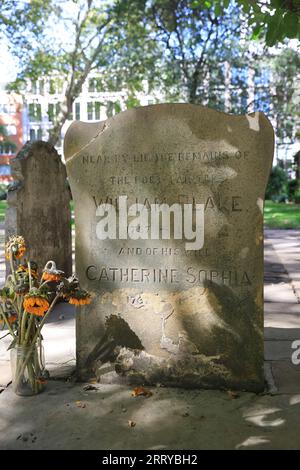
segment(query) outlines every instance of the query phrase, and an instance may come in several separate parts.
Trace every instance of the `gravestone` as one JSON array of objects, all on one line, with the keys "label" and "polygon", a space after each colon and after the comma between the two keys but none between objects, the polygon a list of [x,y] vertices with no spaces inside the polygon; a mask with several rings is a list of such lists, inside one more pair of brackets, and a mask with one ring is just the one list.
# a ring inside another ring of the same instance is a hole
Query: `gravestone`
[{"label": "gravestone", "polygon": [[[48,260],[54,260],[58,268],[64,271],[69,276],[72,272],[71,214],[70,209],[70,191],[68,186],[65,166],[54,147],[46,142],[39,141],[25,145],[11,162],[13,182],[9,189],[7,198],[8,206],[5,221],[5,235],[7,240],[11,235],[22,235],[25,239],[28,250],[26,256],[38,263],[39,270],[43,268]],[[9,272],[9,265],[6,270]]]},{"label": "gravestone", "polygon": [[201,106],[187,104],[163,104],[127,110],[103,122],[91,124],[78,122],[72,124],[65,138],[66,164],[75,206],[76,242],[76,268],[81,284],[95,295],[90,306],[82,307],[77,318],[77,354],[79,377],[84,378],[94,373],[101,378],[107,360],[114,365],[115,371],[110,378],[119,377],[128,383],[156,383],[186,387],[231,388],[259,391],[264,389],[263,366],[263,214],[264,194],[272,162],[274,136],[271,124],[262,112],[244,116],[227,115]]}]

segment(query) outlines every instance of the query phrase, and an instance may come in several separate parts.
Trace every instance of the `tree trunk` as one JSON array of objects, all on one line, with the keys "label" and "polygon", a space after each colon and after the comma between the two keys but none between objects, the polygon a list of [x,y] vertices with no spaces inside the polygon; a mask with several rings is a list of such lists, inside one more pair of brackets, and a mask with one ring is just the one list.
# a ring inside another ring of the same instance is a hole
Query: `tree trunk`
[{"label": "tree trunk", "polygon": [[62,103],[62,108],[57,120],[57,121],[54,126],[51,130],[50,129],[48,142],[55,146],[58,142],[61,136],[61,131],[63,126],[68,118],[68,117],[72,110],[73,103],[75,99],[75,96],[71,97],[72,96],[65,96],[65,99],[63,105]]}]

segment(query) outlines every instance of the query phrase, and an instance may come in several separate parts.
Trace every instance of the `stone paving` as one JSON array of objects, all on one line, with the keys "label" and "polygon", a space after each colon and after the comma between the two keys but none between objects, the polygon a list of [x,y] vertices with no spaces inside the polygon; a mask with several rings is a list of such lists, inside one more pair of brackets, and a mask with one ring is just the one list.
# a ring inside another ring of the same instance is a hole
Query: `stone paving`
[{"label": "stone paving", "polygon": [[[23,398],[15,396],[8,385],[10,381],[9,356],[6,350],[8,338],[0,341],[0,384],[4,389],[0,396],[0,449],[181,449],[257,449],[300,449],[300,365],[293,364],[291,360],[293,342],[300,339],[300,230],[266,230],[265,235],[265,373],[267,385],[265,394],[258,395],[243,393],[233,396],[225,392],[211,391],[192,391],[164,388],[152,388],[153,396],[148,399],[131,397],[129,388],[116,385],[98,384],[87,391],[83,384],[77,384],[68,379],[75,365],[75,331],[74,310],[68,304],[60,304],[44,329],[45,347],[47,366],[53,378],[61,379],[50,381],[45,392],[37,397]],[[0,274],[4,274],[3,261],[3,251],[0,250]],[[128,421],[133,421],[137,424],[131,430]]]}]

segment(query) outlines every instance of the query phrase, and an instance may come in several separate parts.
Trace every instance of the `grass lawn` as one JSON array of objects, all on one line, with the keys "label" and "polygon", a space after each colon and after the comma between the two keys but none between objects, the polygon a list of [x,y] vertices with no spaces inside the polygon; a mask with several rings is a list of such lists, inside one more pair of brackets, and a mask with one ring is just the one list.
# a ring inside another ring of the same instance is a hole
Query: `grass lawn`
[{"label": "grass lawn", "polygon": [[0,223],[4,223],[5,217],[5,213],[7,205],[6,201],[0,201]]},{"label": "grass lawn", "polygon": [[293,229],[300,228],[300,204],[286,203],[278,203],[267,200],[265,203],[264,218],[264,222],[267,228],[286,229]]},{"label": "grass lawn", "polygon": [[[293,204],[277,203],[270,201],[266,201],[265,204],[264,220],[266,227],[270,228],[283,229],[291,229],[300,228],[300,204]],[[0,201],[0,223],[4,223],[5,213],[6,208],[7,204],[6,201]]]}]

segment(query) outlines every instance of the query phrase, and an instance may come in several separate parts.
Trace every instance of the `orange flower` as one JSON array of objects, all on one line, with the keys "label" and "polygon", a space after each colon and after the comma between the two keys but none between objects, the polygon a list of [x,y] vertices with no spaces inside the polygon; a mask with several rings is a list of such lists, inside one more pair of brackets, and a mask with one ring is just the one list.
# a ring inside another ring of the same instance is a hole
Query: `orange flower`
[{"label": "orange flower", "polygon": [[49,303],[47,299],[39,295],[35,295],[28,293],[25,297],[23,304],[23,306],[26,312],[39,316],[44,316],[44,313],[48,310],[49,306]]},{"label": "orange flower", "polygon": [[42,280],[45,281],[52,281],[57,282],[61,280],[61,275],[59,274],[53,274],[45,271],[44,273],[43,271]]},{"label": "orange flower", "polygon": [[73,296],[72,293],[68,300],[69,303],[75,305],[87,305],[91,303],[91,298],[89,294],[88,294],[84,297],[79,298],[78,296]]},{"label": "orange flower", "polygon": [[[18,318],[16,314],[13,314],[9,316],[8,315],[7,320],[10,325],[14,324],[17,320],[17,318]],[[0,325],[3,325],[4,323],[4,321],[1,317],[0,321]]]},{"label": "orange flower", "polygon": [[16,314],[13,314],[9,316],[8,319],[9,324],[11,325],[15,323],[17,321],[18,317]]}]

